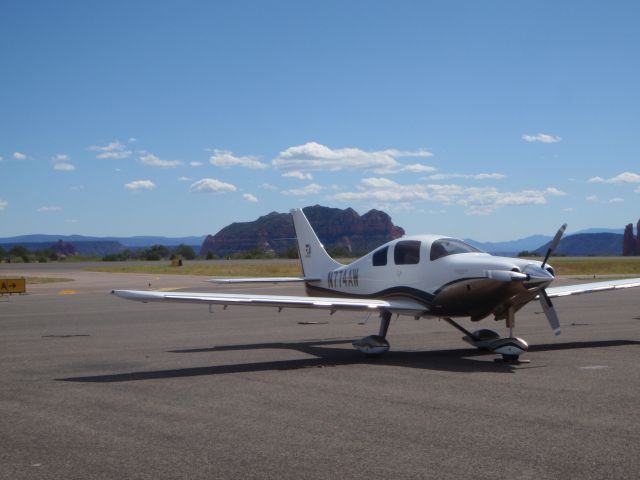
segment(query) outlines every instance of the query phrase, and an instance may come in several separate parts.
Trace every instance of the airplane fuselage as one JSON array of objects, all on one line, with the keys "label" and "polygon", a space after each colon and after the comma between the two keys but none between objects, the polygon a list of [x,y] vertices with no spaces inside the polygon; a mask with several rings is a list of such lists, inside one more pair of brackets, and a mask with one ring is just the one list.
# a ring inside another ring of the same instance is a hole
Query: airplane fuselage
[{"label": "airplane fuselage", "polygon": [[[306,283],[307,295],[361,297],[385,299],[392,298],[408,298],[422,303],[431,315],[454,317],[470,317],[474,320],[479,320],[493,313],[498,319],[507,307],[519,308],[537,296],[540,289],[546,287],[553,279],[553,269],[548,265],[543,269],[541,262],[535,260],[495,256],[479,251],[459,240],[435,235],[408,236],[389,242],[354,262],[329,271],[324,278]],[[528,277],[522,281],[503,281],[510,276]]]}]

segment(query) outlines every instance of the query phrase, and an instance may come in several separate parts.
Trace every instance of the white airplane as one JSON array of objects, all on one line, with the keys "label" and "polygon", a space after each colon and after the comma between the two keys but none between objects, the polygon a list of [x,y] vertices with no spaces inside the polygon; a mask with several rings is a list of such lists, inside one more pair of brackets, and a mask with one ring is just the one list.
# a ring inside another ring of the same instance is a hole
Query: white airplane
[{"label": "white airplane", "polygon": [[[292,214],[297,238],[303,277],[213,279],[208,281],[223,284],[304,282],[307,296],[113,290],[113,294],[121,298],[146,302],[200,303],[213,305],[268,306],[280,308],[304,308],[328,310],[332,314],[339,310],[378,312],[381,320],[378,333],[353,342],[355,348],[368,355],[380,355],[390,349],[386,338],[392,315],[406,315],[416,318],[442,318],[465,334],[462,339],[474,346],[500,354],[505,361],[516,362],[528,348],[527,342],[513,335],[515,313],[532,300],[538,299],[555,335],[560,335],[560,322],[550,298],[640,286],[640,278],[617,280],[547,288],[555,278],[554,268],[546,262],[559,243],[567,224],[562,226],[551,243],[544,261],[495,256],[482,252],[460,240],[438,235],[406,236],[389,242],[348,265],[341,264],[328,255],[301,209],[292,209]],[[470,332],[452,319],[458,317],[469,317],[473,321],[479,321],[491,315],[497,320],[505,320],[510,336],[502,338],[494,331],[486,329]]]}]

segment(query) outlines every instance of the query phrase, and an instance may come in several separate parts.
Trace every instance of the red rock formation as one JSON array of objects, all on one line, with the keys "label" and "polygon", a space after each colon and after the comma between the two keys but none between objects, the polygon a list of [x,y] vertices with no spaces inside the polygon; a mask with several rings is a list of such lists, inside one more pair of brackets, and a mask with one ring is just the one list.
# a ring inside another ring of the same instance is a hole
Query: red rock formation
[{"label": "red rock formation", "polygon": [[[404,234],[404,229],[394,226],[389,215],[382,211],[372,210],[361,216],[351,208],[344,209],[326,207],[315,205],[304,209],[305,214],[326,248],[331,249],[339,247],[354,252],[365,252],[393,239],[398,238]],[[252,222],[234,223],[222,229],[215,235],[208,235],[200,249],[200,255],[206,256],[209,251],[223,257],[235,252],[254,249],[267,250],[272,249],[279,253],[294,245],[295,232],[290,214],[273,212]]]}]

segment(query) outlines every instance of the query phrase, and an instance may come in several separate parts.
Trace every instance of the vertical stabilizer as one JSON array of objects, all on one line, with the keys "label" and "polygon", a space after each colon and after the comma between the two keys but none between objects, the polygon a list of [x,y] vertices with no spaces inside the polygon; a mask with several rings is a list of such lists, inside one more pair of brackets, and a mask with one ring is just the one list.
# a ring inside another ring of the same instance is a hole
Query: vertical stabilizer
[{"label": "vertical stabilizer", "polygon": [[319,240],[308,220],[301,209],[292,209],[290,212],[293,218],[298,245],[298,249],[304,277],[309,278],[324,278],[327,273],[343,265],[330,257]]}]

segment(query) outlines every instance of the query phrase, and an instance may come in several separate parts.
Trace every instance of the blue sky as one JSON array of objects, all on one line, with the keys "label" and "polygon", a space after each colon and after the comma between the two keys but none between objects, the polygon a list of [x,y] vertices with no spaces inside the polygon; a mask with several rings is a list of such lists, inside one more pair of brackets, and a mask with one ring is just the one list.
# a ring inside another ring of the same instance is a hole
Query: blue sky
[{"label": "blue sky", "polygon": [[589,227],[621,227],[640,218],[640,3],[632,1],[602,2],[580,1],[320,1],[4,1],[0,8],[0,237],[31,233],[106,235],[185,235],[214,233],[232,221],[248,221],[270,212],[314,204],[353,208],[360,213],[382,207],[409,233],[439,233],[482,240],[507,240],[538,233],[553,234],[560,224],[568,221],[570,232]]}]

